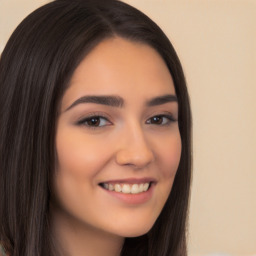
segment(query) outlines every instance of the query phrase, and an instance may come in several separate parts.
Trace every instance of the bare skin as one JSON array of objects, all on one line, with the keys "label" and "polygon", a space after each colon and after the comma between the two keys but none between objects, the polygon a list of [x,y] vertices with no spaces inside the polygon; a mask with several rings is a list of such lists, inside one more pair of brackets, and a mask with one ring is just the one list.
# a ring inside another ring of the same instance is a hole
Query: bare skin
[{"label": "bare skin", "polygon": [[[52,208],[53,223],[55,239],[67,256],[119,256],[125,237],[133,237],[143,235],[150,230],[160,213],[170,193],[180,159],[181,151],[181,142],[178,124],[178,106],[172,78],[166,65],[158,53],[148,45],[129,41],[121,38],[113,38],[101,42],[80,64],[73,74],[70,84],[62,99],[60,115],[58,119],[56,139],[57,160],[56,173],[54,180],[54,188],[56,200]],[[139,191],[144,185],[145,191]]]}]

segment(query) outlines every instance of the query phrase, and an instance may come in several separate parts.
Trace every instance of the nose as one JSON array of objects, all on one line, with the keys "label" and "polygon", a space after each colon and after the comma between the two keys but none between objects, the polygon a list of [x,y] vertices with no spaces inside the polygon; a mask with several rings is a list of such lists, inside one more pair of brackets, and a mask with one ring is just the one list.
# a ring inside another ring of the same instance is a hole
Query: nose
[{"label": "nose", "polygon": [[132,129],[130,128],[127,132],[127,130],[122,134],[118,144],[119,144],[117,153],[116,154],[116,160],[117,164],[131,166],[136,169],[141,169],[146,167],[155,160],[155,158],[153,150],[146,139],[144,134],[141,128],[137,127]]}]

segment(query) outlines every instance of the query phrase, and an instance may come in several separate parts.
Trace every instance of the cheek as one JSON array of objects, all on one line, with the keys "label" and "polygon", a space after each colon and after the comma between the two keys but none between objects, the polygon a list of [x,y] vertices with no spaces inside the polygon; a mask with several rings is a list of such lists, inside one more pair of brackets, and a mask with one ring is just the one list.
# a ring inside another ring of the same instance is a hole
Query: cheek
[{"label": "cheek", "polygon": [[179,135],[179,133],[176,137],[171,137],[165,141],[161,147],[161,151],[159,154],[160,162],[162,165],[163,175],[167,178],[173,178],[175,175],[177,171],[179,165],[181,154],[181,147],[182,149],[181,143],[181,139]]},{"label": "cheek", "polygon": [[57,160],[57,170],[68,173],[71,175],[79,177],[82,176],[92,176],[96,175],[98,170],[100,170],[100,167],[103,163],[107,153],[106,151],[106,147],[102,147],[97,139],[86,136],[82,133],[71,132],[67,129],[59,129],[56,139]]},{"label": "cheek", "polygon": [[181,154],[181,140],[180,136],[178,132],[174,132],[165,136],[154,145],[156,145],[155,149],[157,170],[158,176],[159,181],[156,187],[157,201],[156,199],[155,209],[158,209],[157,215],[154,217],[157,218],[161,212],[171,192],[176,173],[179,165]]},{"label": "cheek", "polygon": [[94,178],[101,169],[104,164],[104,153],[105,147],[99,147],[99,141],[91,138],[83,133],[74,132],[67,128],[63,127],[59,127],[56,137],[56,148],[57,154],[56,169],[56,173],[53,185],[57,201],[60,203],[61,207],[72,214],[72,215],[83,216],[83,212],[86,212],[85,208],[86,206],[81,203],[81,198],[84,202],[88,201],[88,205],[92,205],[93,202],[90,202],[90,197],[83,197],[83,195],[94,194],[95,180]]}]

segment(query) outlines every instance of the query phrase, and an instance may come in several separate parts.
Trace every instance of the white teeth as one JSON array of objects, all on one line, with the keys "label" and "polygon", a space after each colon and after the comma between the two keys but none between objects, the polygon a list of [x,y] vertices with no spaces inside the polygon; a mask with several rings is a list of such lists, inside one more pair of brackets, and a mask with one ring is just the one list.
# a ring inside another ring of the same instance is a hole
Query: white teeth
[{"label": "white teeth", "polygon": [[140,193],[139,192],[139,185],[137,184],[133,184],[131,189],[131,193],[134,194]]},{"label": "white teeth", "polygon": [[143,192],[144,184],[140,184],[139,187],[139,192]]},{"label": "white teeth", "polygon": [[121,192],[122,190],[122,188],[120,184],[115,184],[114,189],[116,192]]},{"label": "white teeth", "polygon": [[143,186],[143,191],[147,191],[149,187],[149,183],[145,183]]},{"label": "white teeth", "polygon": [[103,183],[103,187],[108,190],[122,193],[129,194],[136,194],[147,191],[149,188],[150,183],[132,184],[119,184]]},{"label": "white teeth", "polygon": [[124,184],[122,188],[122,193],[127,193],[127,194],[131,192],[130,186],[126,184]]}]

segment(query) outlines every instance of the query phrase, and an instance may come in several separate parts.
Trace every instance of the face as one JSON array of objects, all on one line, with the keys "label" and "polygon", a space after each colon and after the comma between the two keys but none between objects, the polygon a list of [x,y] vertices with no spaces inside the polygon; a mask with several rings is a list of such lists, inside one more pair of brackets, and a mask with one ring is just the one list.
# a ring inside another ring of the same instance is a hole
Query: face
[{"label": "face", "polygon": [[54,188],[57,200],[61,210],[69,215],[69,220],[77,221],[88,227],[122,237],[132,237],[144,234],[150,230],[160,213],[170,193],[180,159],[181,151],[181,140],[178,125],[178,106],[172,78],[163,60],[157,52],[148,45],[129,41],[119,38],[113,38],[102,42],[86,56],[74,72],[70,84],[63,97],[57,127],[56,141],[57,159],[56,174],[54,180]]}]

